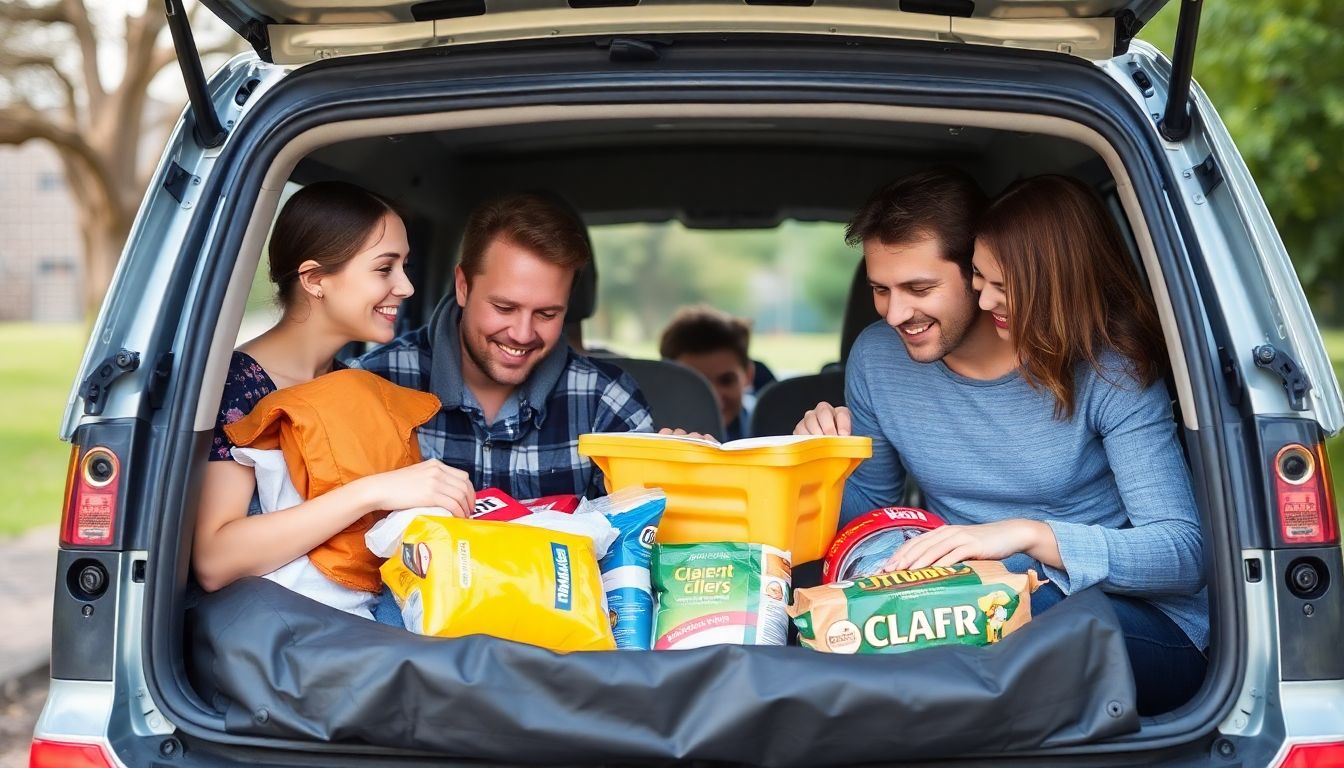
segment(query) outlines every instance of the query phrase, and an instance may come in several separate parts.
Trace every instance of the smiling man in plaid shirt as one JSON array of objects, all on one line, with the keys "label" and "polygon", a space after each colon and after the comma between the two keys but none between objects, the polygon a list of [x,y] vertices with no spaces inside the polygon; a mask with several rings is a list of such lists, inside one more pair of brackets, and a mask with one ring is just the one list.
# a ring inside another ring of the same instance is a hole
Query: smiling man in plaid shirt
[{"label": "smiling man in plaid shirt", "polygon": [[525,193],[495,199],[477,207],[467,222],[459,265],[455,269],[455,302],[445,301],[426,325],[364,355],[355,365],[379,374],[400,385],[432,393],[442,401],[441,410],[417,432],[422,453],[469,473],[476,488],[496,487],[520,499],[556,494],[604,495],[602,472],[577,452],[578,435],[590,432],[652,431],[650,408],[632,378],[615,366],[579,355],[561,338],[570,289],[577,271],[591,260],[591,250],[581,221],[545,195]]}]

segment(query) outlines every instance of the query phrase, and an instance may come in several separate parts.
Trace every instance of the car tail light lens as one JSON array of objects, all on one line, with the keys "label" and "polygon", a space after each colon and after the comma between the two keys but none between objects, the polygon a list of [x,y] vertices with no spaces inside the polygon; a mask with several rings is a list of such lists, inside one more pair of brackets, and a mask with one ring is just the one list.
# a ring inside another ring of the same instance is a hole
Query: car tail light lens
[{"label": "car tail light lens", "polygon": [[1278,764],[1278,768],[1334,768],[1338,766],[1344,766],[1344,743],[1334,743],[1306,744],[1292,745],[1283,761]]},{"label": "car tail light lens", "polygon": [[102,745],[98,744],[62,742],[43,739],[34,739],[30,751],[29,768],[116,768],[116,765]]},{"label": "car tail light lens", "polygon": [[1339,541],[1338,525],[1335,513],[1328,460],[1322,446],[1318,443],[1313,449],[1298,443],[1290,443],[1277,452],[1270,470],[1274,484],[1279,526],[1284,543],[1291,545],[1328,545]]},{"label": "car tail light lens", "polygon": [[117,501],[120,482],[120,462],[114,452],[103,446],[96,446],[82,452],[77,445],[72,451],[67,483],[66,501],[61,528],[61,543],[70,546],[106,546],[113,542],[117,510]]}]

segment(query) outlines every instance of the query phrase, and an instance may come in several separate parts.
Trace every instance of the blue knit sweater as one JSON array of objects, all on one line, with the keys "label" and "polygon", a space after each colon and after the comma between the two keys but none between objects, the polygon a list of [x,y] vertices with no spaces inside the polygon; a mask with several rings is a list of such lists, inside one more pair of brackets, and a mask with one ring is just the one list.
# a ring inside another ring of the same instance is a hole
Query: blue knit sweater
[{"label": "blue knit sweater", "polygon": [[[1177,439],[1168,395],[1161,382],[1142,390],[1127,372],[1123,359],[1115,354],[1104,360],[1104,377],[1086,366],[1078,369],[1076,410],[1071,420],[1054,419],[1052,395],[1029,386],[1017,371],[990,381],[959,376],[940,361],[925,365],[911,360],[895,330],[880,321],[863,331],[853,348],[846,370],[846,392],[855,434],[873,437],[873,457],[862,463],[846,484],[842,514],[845,522],[867,510],[900,502],[907,471],[923,491],[927,508],[954,524],[974,524],[1021,517],[1047,522],[1055,534],[1064,567],[1042,569],[1067,594],[1099,583],[1108,592],[1145,597],[1172,618],[1198,648],[1207,647],[1208,625],[1201,531],[1188,469]],[[1013,570],[1042,566],[1019,554],[1008,563]]]}]

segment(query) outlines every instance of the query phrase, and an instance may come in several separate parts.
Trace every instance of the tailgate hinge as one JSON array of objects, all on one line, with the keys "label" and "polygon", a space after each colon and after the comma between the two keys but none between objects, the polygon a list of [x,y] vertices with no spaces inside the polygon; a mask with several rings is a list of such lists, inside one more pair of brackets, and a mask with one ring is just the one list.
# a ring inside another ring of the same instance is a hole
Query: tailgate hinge
[{"label": "tailgate hinge", "polygon": [[101,416],[107,401],[107,394],[111,384],[120,377],[137,369],[140,362],[140,353],[122,349],[98,364],[82,383],[79,392],[84,401],[84,415]]},{"label": "tailgate hinge", "polygon": [[167,169],[163,185],[164,189],[179,203],[183,202],[188,187],[193,183],[200,184],[200,179],[184,169],[175,162],[171,162]]},{"label": "tailgate hinge", "polygon": [[1282,381],[1291,408],[1296,411],[1306,411],[1306,395],[1313,388],[1308,378],[1297,363],[1285,352],[1268,343],[1254,348],[1253,355],[1256,365],[1277,375]]},{"label": "tailgate hinge", "polygon": [[222,144],[227,134],[222,125],[211,101],[208,86],[197,47],[181,0],[165,0],[165,11],[176,54],[183,76],[194,120],[193,133],[198,143],[204,148],[214,148]]},{"label": "tailgate hinge", "polygon": [[240,33],[245,40],[252,46],[262,60],[268,62],[272,62],[268,32],[266,23],[258,19],[249,19]]},{"label": "tailgate hinge", "polygon": [[1205,199],[1222,184],[1224,178],[1213,155],[1210,154],[1198,165],[1191,169],[1200,184]]},{"label": "tailgate hinge", "polygon": [[1131,9],[1123,9],[1115,18],[1115,40],[1113,52],[1115,56],[1120,56],[1128,52],[1131,42],[1143,26]]}]

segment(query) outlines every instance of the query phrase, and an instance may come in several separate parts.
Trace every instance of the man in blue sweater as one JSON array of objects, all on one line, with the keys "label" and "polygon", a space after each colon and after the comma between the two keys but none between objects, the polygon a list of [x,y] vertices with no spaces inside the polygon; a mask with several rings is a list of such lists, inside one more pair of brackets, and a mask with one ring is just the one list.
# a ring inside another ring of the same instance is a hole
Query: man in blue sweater
[{"label": "man in blue sweater", "polygon": [[973,223],[987,202],[973,180],[958,171],[940,169],[910,176],[880,189],[850,223],[846,239],[862,243],[873,299],[882,320],[865,329],[853,346],[846,370],[847,408],[821,403],[796,425],[797,434],[855,434],[873,437],[873,457],[859,466],[845,486],[842,523],[872,508],[900,503],[908,472],[923,491],[926,506],[952,524],[909,542],[892,555],[887,568],[914,568],[972,560],[1004,560],[1013,571],[1033,567],[1053,581],[1033,598],[1033,610],[1042,610],[1063,596],[1097,584],[1111,595],[1125,631],[1140,690],[1140,713],[1163,711],[1182,703],[1202,682],[1208,627],[1199,519],[1165,387],[1125,386],[1123,360],[1108,360],[1116,375],[1102,376],[1089,369],[1076,379],[1078,411],[1069,419],[1055,418],[1053,396],[1026,383],[1010,340],[999,336],[991,313],[981,310],[972,283]]}]

